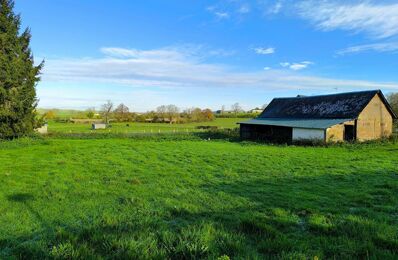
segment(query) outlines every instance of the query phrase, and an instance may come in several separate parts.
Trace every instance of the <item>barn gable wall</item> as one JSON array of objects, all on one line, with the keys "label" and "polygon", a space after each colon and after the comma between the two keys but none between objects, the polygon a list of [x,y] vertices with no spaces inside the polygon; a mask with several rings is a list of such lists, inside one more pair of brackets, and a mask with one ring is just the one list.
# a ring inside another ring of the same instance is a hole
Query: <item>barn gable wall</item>
[{"label": "barn gable wall", "polygon": [[357,121],[357,140],[363,141],[388,137],[392,135],[393,125],[393,118],[392,116],[379,96],[380,95],[375,95],[369,103],[360,114]]}]

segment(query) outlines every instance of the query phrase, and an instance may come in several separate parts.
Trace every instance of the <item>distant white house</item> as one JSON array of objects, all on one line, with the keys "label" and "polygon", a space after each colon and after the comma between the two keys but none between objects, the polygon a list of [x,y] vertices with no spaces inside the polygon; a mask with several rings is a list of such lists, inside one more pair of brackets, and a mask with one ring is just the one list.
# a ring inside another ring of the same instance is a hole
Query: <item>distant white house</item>
[{"label": "distant white house", "polygon": [[212,112],[215,114],[220,115],[224,114],[228,114],[235,113],[233,111],[227,110],[222,111],[224,110],[217,110]]},{"label": "distant white house", "polygon": [[105,129],[106,129],[107,125],[104,123],[93,123],[92,126],[92,130]]},{"label": "distant white house", "polygon": [[263,111],[263,109],[257,107],[248,111],[250,113],[262,113]]},{"label": "distant white house", "polygon": [[47,134],[48,132],[48,124],[45,124],[41,127],[36,129],[35,131],[41,134]]}]

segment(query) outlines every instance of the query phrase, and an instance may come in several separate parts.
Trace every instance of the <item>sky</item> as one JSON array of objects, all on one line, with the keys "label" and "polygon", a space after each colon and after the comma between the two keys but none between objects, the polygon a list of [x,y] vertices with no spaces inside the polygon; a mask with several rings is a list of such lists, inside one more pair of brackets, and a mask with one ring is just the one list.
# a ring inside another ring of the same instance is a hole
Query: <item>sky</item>
[{"label": "sky", "polygon": [[357,1],[321,0],[153,0],[138,1],[117,0],[16,0],[15,11],[22,15],[22,28],[30,27],[33,35],[31,45],[36,63],[45,60],[41,81],[37,87],[40,108],[69,108],[82,109],[99,106],[111,99],[115,104],[124,103],[131,111],[144,112],[166,104],[174,104],[182,108],[195,107],[219,109],[224,105],[228,107],[237,102],[246,110],[271,102],[273,97],[326,94],[340,92],[380,89],[386,94],[398,91],[398,0]]}]

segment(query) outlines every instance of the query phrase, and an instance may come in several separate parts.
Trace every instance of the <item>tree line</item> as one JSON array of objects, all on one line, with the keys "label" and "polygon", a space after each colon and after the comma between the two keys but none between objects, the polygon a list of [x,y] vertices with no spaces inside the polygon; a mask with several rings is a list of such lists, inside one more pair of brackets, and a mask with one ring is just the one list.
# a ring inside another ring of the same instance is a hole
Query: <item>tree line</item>
[{"label": "tree line", "polygon": [[169,123],[176,123],[199,122],[212,121],[214,118],[213,112],[209,109],[201,109],[195,107],[183,110],[172,104],[168,105],[162,105],[156,108],[156,110],[143,113],[136,113],[130,112],[130,110],[127,106],[122,103],[118,105],[114,110],[113,102],[109,101],[103,105],[102,105],[100,113],[105,123],[108,123],[112,119],[118,122],[146,122]]},{"label": "tree line", "polygon": [[[101,106],[100,110],[96,111],[95,108],[90,108],[85,111],[73,114],[74,119],[94,119],[101,120],[105,123],[109,124],[111,122],[139,122],[174,123],[203,122],[214,120],[215,117],[213,113],[210,109],[203,109],[195,107],[182,110],[175,105],[162,105],[156,108],[155,110],[144,113],[131,112],[129,107],[122,103],[116,106],[115,106],[113,102],[109,100]],[[56,110],[50,110],[43,114],[44,120],[67,121],[67,119],[58,116]]]},{"label": "tree line", "polygon": [[[144,113],[139,113],[131,112],[128,106],[127,106],[122,103],[115,107],[112,101],[107,101],[98,111],[94,108],[90,108],[85,111],[75,113],[72,117],[79,119],[99,119],[109,123],[110,121],[123,122],[146,122],[175,123],[198,122],[204,122],[213,120],[215,118],[254,118],[258,116],[260,111],[267,107],[267,103],[260,108],[257,108],[257,112],[245,112],[238,103],[233,104],[228,111],[224,105],[221,109],[213,113],[210,109],[190,108],[182,110],[174,105],[163,105],[156,108],[155,110]],[[398,93],[392,93],[387,95],[387,99],[394,111],[398,114]],[[49,110],[44,115],[44,119],[60,119],[57,114],[57,110]]]}]

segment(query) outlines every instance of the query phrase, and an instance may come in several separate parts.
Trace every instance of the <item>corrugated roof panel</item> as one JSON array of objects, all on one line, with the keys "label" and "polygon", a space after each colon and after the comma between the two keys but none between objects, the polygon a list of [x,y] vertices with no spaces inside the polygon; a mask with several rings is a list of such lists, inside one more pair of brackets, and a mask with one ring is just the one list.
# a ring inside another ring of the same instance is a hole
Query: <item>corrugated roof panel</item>
[{"label": "corrugated roof panel", "polygon": [[237,123],[240,124],[263,125],[281,126],[288,127],[300,128],[319,129],[326,129],[332,126],[343,123],[349,121],[354,120],[349,118],[343,119],[297,119],[275,118],[258,118],[250,120],[246,121]]}]

